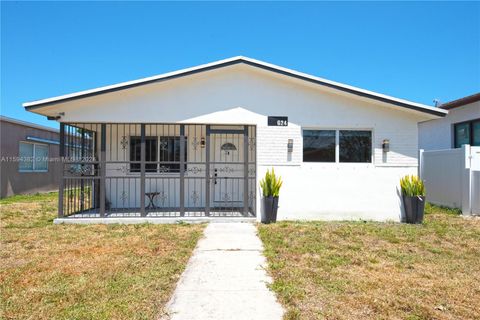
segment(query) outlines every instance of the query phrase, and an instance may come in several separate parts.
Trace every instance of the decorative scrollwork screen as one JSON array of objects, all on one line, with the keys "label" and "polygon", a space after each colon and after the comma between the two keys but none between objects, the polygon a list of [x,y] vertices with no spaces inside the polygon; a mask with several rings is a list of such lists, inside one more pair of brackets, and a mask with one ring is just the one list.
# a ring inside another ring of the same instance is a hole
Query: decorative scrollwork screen
[{"label": "decorative scrollwork screen", "polygon": [[188,124],[156,124],[122,123],[114,124],[70,123],[61,125],[61,153],[63,148],[63,176],[61,188],[61,206],[58,215],[79,217],[90,216],[150,216],[161,217],[184,216],[255,216],[256,198],[256,144],[256,128],[252,126],[231,126]]}]

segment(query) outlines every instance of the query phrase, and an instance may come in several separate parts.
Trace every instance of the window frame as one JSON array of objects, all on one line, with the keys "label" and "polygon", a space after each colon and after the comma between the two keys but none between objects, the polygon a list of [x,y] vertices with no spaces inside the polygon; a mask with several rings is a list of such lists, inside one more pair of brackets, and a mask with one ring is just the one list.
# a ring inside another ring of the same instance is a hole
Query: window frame
[{"label": "window frame", "polygon": [[[145,143],[148,139],[155,140],[155,144],[156,148],[155,152],[156,160],[154,161],[145,161],[146,164],[145,169],[145,174],[153,174],[158,173],[159,151],[158,149],[159,145],[159,136],[145,136]],[[141,145],[141,136],[129,136],[129,173],[136,174],[141,173],[141,160],[132,160],[132,139],[138,140]],[[152,165],[153,163],[155,166],[155,170],[147,169],[148,164]],[[138,169],[133,167],[134,165],[138,165]],[[141,153],[140,156],[141,158]]]},{"label": "window frame", "polygon": [[[302,162],[307,163],[325,163],[332,164],[337,163],[337,157],[338,137],[337,130],[335,129],[330,129],[320,128],[322,129],[316,128],[302,128]],[[304,136],[305,138],[304,132],[307,131],[333,131],[334,133],[334,161],[305,161],[304,158]]]},{"label": "window frame", "polygon": [[[179,149],[179,157],[178,161],[160,160],[162,151],[160,145],[162,138],[169,139],[173,139],[174,144],[174,148],[173,152],[175,152],[175,141],[178,140],[178,144],[180,148],[180,144],[181,136],[169,135],[167,136],[159,136],[158,143],[159,143],[158,152],[158,158],[159,168],[158,172],[163,174],[167,173],[174,174],[179,174],[180,172],[180,159],[181,155]],[[185,137],[185,146],[184,150],[185,154],[184,159],[185,159],[184,168],[185,172],[187,168],[188,144],[188,140],[187,136],[183,136]],[[169,167],[169,171],[161,171],[161,166],[165,167]],[[174,170],[179,170],[177,171],[171,171],[172,169],[171,165],[172,166],[178,166],[178,168],[174,168]]]},{"label": "window frame", "polygon": [[[375,133],[373,128],[361,127],[357,128],[347,127],[302,127],[302,146],[303,144],[303,133],[305,130],[314,131],[335,131],[335,162],[307,161],[306,163],[303,159],[303,145],[302,148],[302,163],[307,164],[337,165],[350,166],[365,166],[374,165],[375,155],[374,140],[375,142]],[[369,162],[340,162],[340,131],[369,131],[371,134],[371,142],[370,147],[371,153]]]},{"label": "window frame", "polygon": [[[373,135],[373,131],[368,129],[338,129],[337,133],[338,137],[338,163],[347,164],[347,163],[354,164],[369,164],[373,163],[374,155],[374,143],[373,145],[374,140]],[[340,155],[341,151],[340,144],[340,131],[352,131],[365,132],[369,132],[370,134],[370,154],[369,161],[365,162],[345,161],[340,161]]]},{"label": "window frame", "polygon": [[[49,160],[48,162],[50,152],[49,145],[49,144],[38,143],[34,142],[26,141],[19,141],[18,148],[18,154],[19,158],[18,165],[18,172],[21,173],[47,173],[49,170]],[[32,169],[21,169],[20,167],[20,163],[22,156],[20,153],[20,145],[22,144],[26,144],[31,145],[33,146],[32,157]],[[46,147],[47,151],[46,169],[36,169],[36,149],[37,145],[38,146]]]},{"label": "window frame", "polygon": [[[156,139],[156,161],[146,161],[146,165],[150,164],[154,164],[157,169],[149,171],[146,167],[145,173],[148,175],[174,175],[180,173],[180,159],[177,161],[165,161],[161,160],[161,146],[160,146],[162,138],[177,140],[180,140],[181,136],[169,135],[161,136],[145,136],[145,139]],[[129,156],[129,169],[128,173],[136,175],[141,173],[140,169],[136,170],[132,170],[132,164],[136,164],[141,165],[140,160],[131,160],[131,139],[141,139],[141,136],[134,135],[129,137],[129,148],[128,152]],[[188,150],[187,136],[185,136],[185,162],[184,166],[186,171],[187,166],[187,162]],[[167,171],[163,171],[162,167],[168,166],[178,166],[178,171],[170,171],[173,169],[171,168]]]},{"label": "window frame", "polygon": [[463,147],[461,146],[457,147],[456,145],[457,137],[457,125],[468,124],[469,130],[469,138],[468,136],[469,141],[468,145],[472,146],[473,140],[474,139],[473,124],[476,122],[480,122],[480,118],[475,118],[477,119],[468,120],[460,122],[453,123],[452,126],[453,135],[452,148],[457,149]]}]

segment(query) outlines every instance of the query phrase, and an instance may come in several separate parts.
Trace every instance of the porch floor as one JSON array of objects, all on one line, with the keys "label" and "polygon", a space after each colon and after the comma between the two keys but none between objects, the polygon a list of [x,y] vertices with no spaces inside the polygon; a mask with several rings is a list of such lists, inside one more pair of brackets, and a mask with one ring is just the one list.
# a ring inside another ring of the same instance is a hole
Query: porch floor
[{"label": "porch floor", "polygon": [[[237,211],[211,211],[209,215],[206,215],[204,211],[186,211],[183,217],[256,217],[250,213],[248,215],[244,215],[243,212]],[[169,218],[176,217],[180,218],[182,217],[179,211],[167,211],[163,210],[159,211],[154,210],[150,210],[146,212],[146,218]],[[119,210],[117,211],[106,212],[104,218],[115,218],[142,217],[139,211],[130,210]],[[73,214],[65,218],[73,219],[78,218],[100,218],[100,215],[98,209],[95,209]]]},{"label": "porch floor", "polygon": [[158,218],[160,217],[152,217],[147,215],[146,217],[137,216],[125,217],[127,216],[100,218],[100,215],[89,217],[72,218],[70,217],[62,218],[58,218],[54,219],[54,224],[141,224],[145,223],[158,224],[191,223],[229,223],[233,222],[242,223],[253,223],[256,221],[256,217],[233,216],[229,217],[221,216],[217,217],[207,216],[186,216],[182,217],[178,216],[166,217]]},{"label": "porch floor", "polygon": [[100,216],[98,209],[93,209],[65,217],[55,219],[54,223],[98,223],[102,224],[115,223],[175,223],[183,222],[190,223],[217,222],[230,222],[234,221],[241,222],[254,222],[257,218],[251,213],[245,215],[239,211],[212,211],[207,216],[204,211],[186,211],[183,217],[179,211],[163,211],[148,210],[146,216],[142,217],[139,211],[133,210],[120,210],[105,213],[104,217]]}]

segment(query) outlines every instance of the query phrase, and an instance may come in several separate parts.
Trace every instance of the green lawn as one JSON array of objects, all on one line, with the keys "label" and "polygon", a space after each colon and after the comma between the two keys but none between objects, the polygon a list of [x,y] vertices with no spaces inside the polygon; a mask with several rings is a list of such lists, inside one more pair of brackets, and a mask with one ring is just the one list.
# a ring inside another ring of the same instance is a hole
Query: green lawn
[{"label": "green lawn", "polygon": [[285,319],[480,319],[480,218],[464,219],[453,211],[427,205],[427,213],[424,225],[410,225],[395,223],[353,222],[285,222],[269,225],[259,225],[259,234],[264,244],[270,272],[274,280],[272,287],[287,310]]},{"label": "green lawn", "polygon": [[203,230],[204,225],[52,225],[56,213],[57,193],[43,195],[19,196],[0,200],[1,212],[0,287],[1,319],[154,319],[160,315]]}]

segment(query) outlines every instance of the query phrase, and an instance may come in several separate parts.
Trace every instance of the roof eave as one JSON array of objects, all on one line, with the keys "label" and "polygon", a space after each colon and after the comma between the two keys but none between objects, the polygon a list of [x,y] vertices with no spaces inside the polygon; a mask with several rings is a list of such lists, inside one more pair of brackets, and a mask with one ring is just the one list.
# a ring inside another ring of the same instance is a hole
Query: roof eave
[{"label": "roof eave", "polygon": [[474,94],[455,100],[445,103],[439,106],[439,108],[446,110],[448,110],[466,105],[480,101],[480,92],[475,94]]},{"label": "roof eave", "polygon": [[412,110],[430,114],[441,117],[447,116],[448,111],[419,104],[413,103],[387,96],[378,94],[365,90],[341,84],[273,65],[245,57],[239,56],[191,68],[181,70],[156,76],[99,88],[62,96],[30,102],[24,103],[23,106],[27,111],[32,111],[41,108],[70,101],[122,90],[144,85],[171,80],[177,78],[241,63],[302,80],[338,90],[359,96],[402,107]]}]

